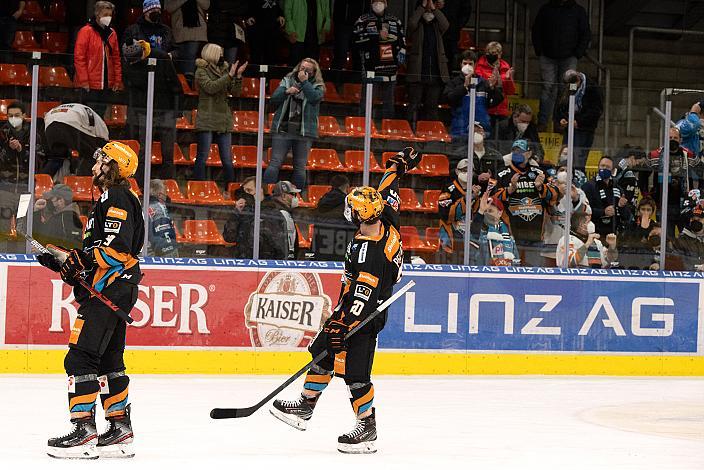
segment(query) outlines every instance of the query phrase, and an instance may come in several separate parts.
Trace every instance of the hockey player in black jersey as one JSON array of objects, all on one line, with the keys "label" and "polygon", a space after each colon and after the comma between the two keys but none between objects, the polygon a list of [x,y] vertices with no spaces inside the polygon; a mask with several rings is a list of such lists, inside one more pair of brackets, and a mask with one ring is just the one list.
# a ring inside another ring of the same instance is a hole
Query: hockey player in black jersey
[{"label": "hockey player in black jersey", "polygon": [[[92,169],[93,183],[104,192],[91,211],[86,227],[81,250],[65,251],[66,258],[63,263],[49,254],[37,256],[41,264],[61,274],[62,280],[73,286],[76,300],[79,304],[78,315],[72,326],[69,341],[69,350],[65,357],[64,365],[68,378],[68,402],[73,429],[69,434],[48,440],[48,455],[57,458],[94,459],[100,457],[130,457],[134,455],[131,445],[133,440],[128,401],[128,379],[123,359],[125,345],[126,323],[75,281],[79,275],[125,312],[130,312],[137,299],[138,286],[141,276],[138,257],[144,241],[144,222],[140,201],[131,190],[127,180],[136,170],[138,157],[130,147],[119,142],[110,142],[95,152],[96,162]],[[107,432],[97,435],[95,419],[95,401],[99,393],[108,424]]]},{"label": "hockey player in black jersey", "polygon": [[319,397],[334,375],[343,378],[349,389],[351,404],[357,420],[356,428],[338,437],[338,450],[344,453],[375,453],[376,430],[375,411],[373,405],[374,389],[370,379],[377,335],[385,325],[387,312],[381,313],[345,342],[344,335],[376,310],[377,306],[390,297],[401,274],[403,254],[399,231],[399,211],[398,178],[417,165],[420,158],[413,148],[408,147],[390,159],[378,188],[364,187],[355,188],[347,195],[345,214],[347,219],[358,225],[359,229],[347,249],[342,287],[338,304],[309,348],[313,358],[326,349],[331,353],[308,371],[301,396],[293,401],[275,400],[271,412],[275,417],[300,430],[305,430]]}]

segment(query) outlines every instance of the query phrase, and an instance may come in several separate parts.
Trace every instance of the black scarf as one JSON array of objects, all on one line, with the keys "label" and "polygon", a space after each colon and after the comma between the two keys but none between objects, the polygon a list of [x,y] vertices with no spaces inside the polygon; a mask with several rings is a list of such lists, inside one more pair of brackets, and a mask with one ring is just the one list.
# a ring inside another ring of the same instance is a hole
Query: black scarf
[{"label": "black scarf", "polygon": [[197,0],[187,0],[181,7],[183,18],[183,27],[194,28],[200,26],[200,20],[198,7]]},{"label": "black scarf", "polygon": [[103,44],[107,46],[110,55],[112,53],[112,49],[109,42],[109,38],[112,32],[112,27],[103,27],[96,21],[95,16],[89,20],[90,26],[100,34]]}]

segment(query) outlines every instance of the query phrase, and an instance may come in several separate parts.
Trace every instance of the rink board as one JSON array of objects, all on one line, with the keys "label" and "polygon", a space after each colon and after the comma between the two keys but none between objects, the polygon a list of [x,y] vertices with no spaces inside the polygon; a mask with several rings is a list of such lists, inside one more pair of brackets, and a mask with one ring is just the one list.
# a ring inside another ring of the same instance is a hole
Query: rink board
[{"label": "rink board", "polygon": [[[417,285],[390,307],[386,327],[380,334],[374,372],[380,374],[593,374],[616,375],[704,375],[704,277],[697,273],[573,269],[473,267],[429,265],[405,265],[402,283],[412,279]],[[135,321],[128,330],[127,364],[134,373],[200,373],[279,374],[295,370],[309,358],[305,349],[335,305],[340,289],[341,263],[325,262],[147,258],[142,265],[145,273],[136,306],[131,313]],[[0,373],[55,373],[60,371],[76,307],[71,290],[57,275],[38,265],[30,255],[0,255]]]}]

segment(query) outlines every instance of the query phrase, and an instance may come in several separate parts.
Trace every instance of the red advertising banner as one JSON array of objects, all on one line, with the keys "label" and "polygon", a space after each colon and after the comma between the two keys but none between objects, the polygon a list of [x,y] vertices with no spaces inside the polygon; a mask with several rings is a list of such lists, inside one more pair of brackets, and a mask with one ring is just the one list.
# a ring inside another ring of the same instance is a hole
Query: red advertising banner
[{"label": "red advertising banner", "polygon": [[[145,275],[139,287],[138,301],[130,314],[135,320],[128,330],[128,344],[132,346],[185,346],[294,348],[307,346],[333,308],[340,290],[340,274],[334,271],[317,273],[308,271],[212,268],[159,268],[143,265]],[[41,267],[27,265],[7,265],[7,290],[5,336],[5,345],[67,345],[71,324],[78,311],[71,288],[63,283],[57,275]]]}]

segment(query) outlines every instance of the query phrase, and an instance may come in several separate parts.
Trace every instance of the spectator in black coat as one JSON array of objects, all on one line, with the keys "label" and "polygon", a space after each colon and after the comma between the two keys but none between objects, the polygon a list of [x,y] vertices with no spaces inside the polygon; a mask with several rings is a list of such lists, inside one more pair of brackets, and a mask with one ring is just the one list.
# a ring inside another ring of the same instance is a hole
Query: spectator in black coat
[{"label": "spectator in black coat", "polygon": [[440,0],[435,2],[437,7],[442,10],[442,12],[450,21],[450,25],[443,37],[444,46],[444,50],[449,63],[455,63],[458,59],[456,55],[458,51],[458,43],[462,29],[468,22],[471,16],[472,10],[471,0]]},{"label": "spectator in black coat", "polygon": [[532,153],[540,162],[543,159],[544,151],[541,144],[537,127],[533,122],[533,112],[531,107],[526,104],[519,104],[514,108],[511,118],[503,122],[499,125],[498,132],[499,148],[502,154],[510,153],[511,149],[511,144],[516,140],[523,139],[528,141],[530,147],[536,150]]},{"label": "spectator in black coat", "polygon": [[279,0],[257,0],[255,1],[250,1],[250,9],[247,21],[249,38],[248,43],[250,46],[250,62],[254,64],[265,64],[274,65],[279,63],[277,48],[281,39],[285,20]]},{"label": "spectator in black coat", "polygon": [[[334,38],[334,51],[332,68],[338,70],[344,69],[346,64],[347,55],[354,45],[352,41],[353,35],[354,25],[358,18],[369,9],[369,2],[366,0],[351,0],[339,1],[334,1],[333,12],[333,21],[335,33]],[[361,71],[361,63],[358,54],[351,54],[353,70]]]},{"label": "spectator in black coat", "polygon": [[[577,84],[577,91],[575,97],[574,153],[574,168],[584,171],[588,155],[593,143],[594,135],[603,111],[603,101],[602,92],[596,81],[575,70],[568,70],[565,74],[564,81],[568,84]],[[567,142],[569,107],[569,91],[566,87],[557,110],[556,120],[563,131],[563,142]]]},{"label": "spectator in black coat", "polygon": [[614,161],[609,157],[604,155],[599,162],[597,175],[581,187],[584,192],[592,209],[592,221],[595,226],[595,230],[603,239],[610,233],[617,233],[621,227],[627,226],[632,217],[628,199],[623,195],[620,188],[614,184]]},{"label": "spectator in black coat", "polygon": [[245,32],[246,23],[251,19],[249,0],[211,0],[207,24],[208,34],[208,42],[217,44],[225,49],[224,55],[225,61],[231,64],[235,63],[237,60],[239,48],[244,45],[246,39]]},{"label": "spectator in black coat", "polygon": [[[29,164],[30,122],[25,120],[26,116],[24,103],[14,102],[7,107],[8,120],[0,126],[0,189],[15,193],[21,193],[26,191],[28,182]],[[37,156],[40,160],[44,157],[43,140],[43,133],[38,127],[37,134]]]},{"label": "spectator in black coat", "polygon": [[314,213],[314,235],[311,249],[315,260],[344,261],[348,243],[353,240],[356,230],[356,226],[347,221],[344,215],[345,199],[349,191],[349,181],[346,176],[337,174],[331,180],[332,189],[321,198]]},{"label": "spectator in black coat", "polygon": [[539,130],[545,130],[553,111],[559,84],[565,71],[576,68],[578,60],[585,55],[591,39],[591,33],[588,16],[584,8],[577,4],[575,0],[550,0],[541,7],[537,14],[532,29],[532,40],[536,56],[539,57],[543,84],[540,102],[540,109],[538,121]]},{"label": "spectator in black coat", "polygon": [[61,246],[68,249],[81,248],[82,242],[83,226],[79,216],[79,207],[72,201],[73,196],[71,188],[64,184],[57,184],[51,190],[44,193],[42,197],[35,202],[33,227],[34,237],[43,244],[52,244]]}]

